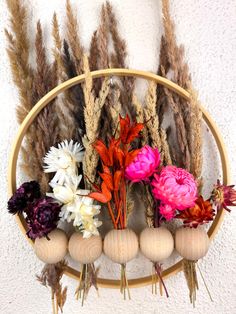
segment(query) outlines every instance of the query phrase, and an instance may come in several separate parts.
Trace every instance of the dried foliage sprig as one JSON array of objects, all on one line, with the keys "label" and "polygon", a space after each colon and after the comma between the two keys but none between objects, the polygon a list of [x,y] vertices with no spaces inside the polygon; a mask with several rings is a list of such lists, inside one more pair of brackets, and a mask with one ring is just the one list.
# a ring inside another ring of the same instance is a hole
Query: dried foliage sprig
[{"label": "dried foliage sprig", "polygon": [[66,265],[65,261],[63,261],[56,264],[46,264],[43,269],[41,273],[41,274],[36,276],[38,280],[42,285],[46,287],[50,287],[52,292],[52,300],[53,314],[54,314],[58,313],[58,309],[60,309],[61,313],[63,311],[63,307],[65,303],[67,295],[67,287],[62,288],[61,282],[60,282],[64,272]]}]

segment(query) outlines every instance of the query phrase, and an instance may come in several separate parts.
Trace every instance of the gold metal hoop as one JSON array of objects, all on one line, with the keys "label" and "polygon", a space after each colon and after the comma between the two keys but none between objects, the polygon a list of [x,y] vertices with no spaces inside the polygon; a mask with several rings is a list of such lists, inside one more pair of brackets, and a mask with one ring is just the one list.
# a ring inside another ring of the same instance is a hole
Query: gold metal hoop
[{"label": "gold metal hoop", "polygon": [[[36,117],[44,107],[48,105],[55,97],[64,91],[84,81],[85,77],[84,74],[73,78],[61,84],[52,90],[37,103],[28,114],[21,125],[19,129],[12,147],[8,169],[8,193],[10,198],[15,191],[16,189],[16,170],[18,157],[23,139],[28,129]],[[92,78],[115,76],[130,76],[154,81],[170,89],[186,99],[190,100],[190,93],[171,81],[149,72],[126,69],[106,69],[91,72]],[[228,159],[222,137],[216,125],[207,111],[202,106],[201,108],[203,118],[214,136],[220,155],[223,175],[223,183],[227,185],[230,179],[230,173]],[[225,211],[223,210],[218,212],[208,232],[209,237],[212,240],[217,232],[223,220]],[[152,276],[129,280],[129,287],[140,287],[148,285],[152,283]],[[98,286],[106,288],[120,288],[120,281],[108,279],[98,278]],[[177,273],[182,270],[182,263],[180,261],[163,272],[163,277],[167,278]],[[28,240],[33,246],[33,242],[26,236],[27,226],[23,216],[17,214],[16,219],[21,230]],[[79,280],[80,273],[74,269],[68,266],[65,271],[65,274],[77,280]]]}]

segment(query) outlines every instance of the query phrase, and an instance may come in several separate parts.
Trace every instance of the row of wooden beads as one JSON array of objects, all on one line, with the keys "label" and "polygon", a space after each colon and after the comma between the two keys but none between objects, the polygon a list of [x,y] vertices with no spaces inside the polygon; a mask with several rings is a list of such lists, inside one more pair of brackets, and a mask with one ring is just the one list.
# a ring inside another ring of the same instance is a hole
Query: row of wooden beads
[{"label": "row of wooden beads", "polygon": [[70,237],[69,241],[64,231],[60,229],[56,229],[48,235],[49,240],[45,238],[36,239],[34,247],[35,252],[39,259],[46,263],[52,264],[61,261],[66,255],[68,250],[73,259],[78,262],[84,264],[92,263],[97,260],[102,253],[102,251],[114,262],[122,264],[126,263],[131,260],[137,255],[139,248],[142,254],[152,262],[160,262],[168,258],[172,254],[175,245],[176,251],[183,257],[189,260],[197,260],[203,257],[207,253],[209,246],[209,239],[205,230],[201,228],[178,228],[175,234],[175,242],[172,235],[168,229],[164,227],[158,228],[147,228],[142,231],[138,242],[138,237],[131,229],[117,230],[111,230],[105,237],[103,242],[101,236],[93,236],[87,239],[83,238],[81,234],[76,232]]}]

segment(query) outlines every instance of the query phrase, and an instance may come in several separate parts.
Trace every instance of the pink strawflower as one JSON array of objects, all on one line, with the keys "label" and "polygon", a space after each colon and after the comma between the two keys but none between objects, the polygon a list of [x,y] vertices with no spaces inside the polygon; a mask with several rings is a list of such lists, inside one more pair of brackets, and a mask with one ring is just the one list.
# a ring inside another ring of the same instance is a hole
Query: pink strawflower
[{"label": "pink strawflower", "polygon": [[160,212],[161,215],[168,221],[174,218],[175,213],[175,209],[174,209],[169,205],[165,204],[161,204],[159,208]]},{"label": "pink strawflower", "polygon": [[126,179],[127,179],[133,182],[139,182],[143,180],[146,180],[154,174],[160,163],[160,154],[157,148],[151,148],[150,146],[146,145],[140,150],[140,151],[136,157],[135,157],[134,161],[127,166],[125,172]]},{"label": "pink strawflower", "polygon": [[174,166],[168,166],[162,169],[159,175],[155,174],[152,182],[153,190],[153,194],[156,199],[161,201],[162,203],[170,206],[175,209],[184,210],[195,205],[195,201],[197,198],[197,184],[193,176],[187,171],[181,168],[178,168]]}]

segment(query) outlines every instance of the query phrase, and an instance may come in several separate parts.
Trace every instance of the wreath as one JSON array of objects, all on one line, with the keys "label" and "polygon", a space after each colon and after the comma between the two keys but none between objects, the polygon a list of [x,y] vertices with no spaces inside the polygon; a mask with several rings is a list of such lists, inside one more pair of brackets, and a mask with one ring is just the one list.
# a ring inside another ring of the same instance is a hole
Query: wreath
[{"label": "wreath", "polygon": [[[100,24],[92,39],[88,58],[78,36],[78,22],[69,0],[66,5],[67,19],[67,38],[62,41],[56,13],[53,17],[54,60],[51,64],[47,59],[40,22],[38,22],[35,43],[37,68],[32,68],[29,62],[30,47],[27,32],[27,10],[20,1],[8,1],[8,5],[11,16],[12,33],[7,30],[8,50],[14,81],[19,89],[20,103],[17,109],[18,120],[21,125],[14,144],[9,165],[9,192],[8,211],[17,217],[20,226],[33,245],[37,257],[46,264],[38,278],[42,284],[51,287],[53,312],[62,311],[66,298],[67,288],[63,288],[60,281],[63,274],[69,274],[79,281],[76,298],[82,298],[82,306],[91,287],[108,286],[118,287],[125,298],[131,298],[129,286],[140,286],[152,283],[152,293],[157,293],[157,283],[161,293],[169,296],[165,278],[183,268],[189,290],[190,301],[195,305],[198,286],[197,269],[202,277],[197,261],[206,255],[210,245],[210,241],[217,229],[225,211],[230,211],[229,207],[236,205],[236,192],[233,185],[228,185],[229,171],[224,147],[218,131],[210,117],[200,105],[192,85],[187,65],[184,61],[183,47],[177,45],[174,34],[174,25],[170,17],[168,1],[163,0],[163,21],[165,33],[162,38],[158,74],[125,69],[126,46],[119,34],[116,18],[109,2],[102,6]],[[202,196],[204,181],[202,174],[202,113],[216,140],[222,159],[224,182],[218,180],[207,197]],[[151,277],[128,280],[126,264],[137,256],[138,250],[152,263]],[[120,264],[120,281],[111,281],[98,278],[99,268],[94,265],[103,252],[112,262]],[[137,215],[135,208],[138,203],[143,203],[147,226],[137,235],[130,226],[129,219]],[[22,168],[30,179],[16,188],[16,169],[19,150],[22,154]],[[144,101],[137,97],[135,85],[137,77],[149,80]],[[183,260],[164,272],[165,261],[175,249]],[[69,267],[67,253],[82,267],[78,273]],[[113,41],[114,51],[109,53],[109,38]],[[208,232],[201,226],[213,222]],[[109,225],[108,229],[103,229],[104,224]],[[210,297],[210,292],[203,280]]]}]

